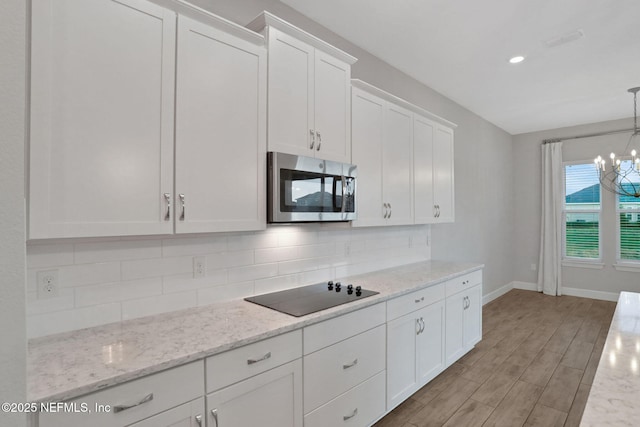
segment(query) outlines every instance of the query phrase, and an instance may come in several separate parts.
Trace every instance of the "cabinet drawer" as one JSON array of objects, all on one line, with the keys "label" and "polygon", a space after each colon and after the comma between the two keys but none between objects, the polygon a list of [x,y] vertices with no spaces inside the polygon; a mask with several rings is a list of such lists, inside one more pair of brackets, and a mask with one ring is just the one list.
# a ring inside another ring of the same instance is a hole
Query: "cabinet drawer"
[{"label": "cabinet drawer", "polygon": [[385,341],[386,333],[385,326],[381,325],[376,328],[348,339],[304,357],[304,413],[309,412],[381,371],[385,369]]},{"label": "cabinet drawer", "polygon": [[207,393],[220,389],[229,385],[286,363],[302,356],[302,330],[298,330],[261,341],[210,357],[206,359],[206,387]]},{"label": "cabinet drawer", "polygon": [[[94,427],[118,427],[125,426],[202,396],[204,392],[204,368],[202,360],[116,386],[72,400],[79,407],[83,402],[94,412],[90,413],[60,412],[56,413],[41,413],[39,417],[39,427],[66,427],[80,425],[90,425]],[[112,411],[104,413],[95,412],[96,405],[111,405]],[[119,405],[124,406],[133,405],[129,408],[115,413],[114,408]]]},{"label": "cabinet drawer", "polygon": [[380,373],[312,412],[304,417],[304,423],[305,427],[347,426],[351,427],[368,426],[385,413],[385,371]]},{"label": "cabinet drawer", "polygon": [[380,303],[373,306],[362,309],[304,328],[304,355],[309,354],[318,350],[385,323],[386,313],[386,307],[384,303]]},{"label": "cabinet drawer", "polygon": [[446,295],[447,297],[482,283],[482,270],[478,270],[473,272],[457,277],[446,282]]},{"label": "cabinet drawer", "polygon": [[391,320],[402,316],[416,310],[420,309],[445,298],[445,283],[440,283],[433,286],[419,290],[403,296],[394,299],[387,302],[387,320]]}]

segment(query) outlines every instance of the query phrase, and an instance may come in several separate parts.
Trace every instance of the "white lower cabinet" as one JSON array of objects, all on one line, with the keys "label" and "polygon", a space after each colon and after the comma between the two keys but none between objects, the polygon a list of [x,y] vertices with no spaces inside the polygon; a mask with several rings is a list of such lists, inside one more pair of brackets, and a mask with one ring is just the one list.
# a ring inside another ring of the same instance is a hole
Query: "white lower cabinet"
[{"label": "white lower cabinet", "polygon": [[385,412],[385,401],[384,397],[385,389],[385,372],[383,371],[355,387],[305,416],[304,421],[305,427],[333,427],[337,426],[362,427],[368,426],[381,417]]},{"label": "white lower cabinet", "polygon": [[445,308],[444,301],[440,300],[420,309],[388,322],[387,327],[387,406],[389,410],[395,407],[436,376],[445,368],[444,357],[444,332]]},{"label": "white lower cabinet", "polygon": [[473,348],[473,346],[481,340],[482,328],[482,272],[478,271],[447,282],[446,319],[446,363],[448,367]]},{"label": "white lower cabinet", "polygon": [[[204,367],[202,361],[198,361],[132,381],[71,400],[68,404],[80,407],[84,403],[92,412],[83,413],[71,412],[39,413],[39,427],[83,427],[89,425],[93,427],[152,426],[197,426],[196,416],[205,414],[197,411],[197,400],[204,395]],[[107,412],[96,411],[97,405],[108,405],[111,410]],[[157,423],[135,423],[152,418],[156,419]],[[183,408],[175,412],[166,410],[170,408]]]},{"label": "white lower cabinet", "polygon": [[299,427],[303,426],[302,407],[302,363],[301,358],[230,386],[207,396],[207,425],[211,427]]},{"label": "white lower cabinet", "polygon": [[191,402],[179,406],[156,415],[144,420],[131,425],[129,427],[204,427],[204,398],[200,398]]}]

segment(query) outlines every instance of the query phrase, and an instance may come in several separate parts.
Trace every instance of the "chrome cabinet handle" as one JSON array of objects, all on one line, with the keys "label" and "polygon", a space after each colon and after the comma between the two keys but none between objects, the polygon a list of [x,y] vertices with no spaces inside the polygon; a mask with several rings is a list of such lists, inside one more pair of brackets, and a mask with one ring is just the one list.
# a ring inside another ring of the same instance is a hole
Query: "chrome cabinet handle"
[{"label": "chrome cabinet handle", "polygon": [[317,137],[318,141],[318,144],[316,148],[317,151],[320,151],[322,142],[321,136],[320,132],[316,132]]},{"label": "chrome cabinet handle", "polygon": [[167,208],[166,213],[164,219],[165,221],[169,221],[170,219],[171,199],[171,197],[170,193],[164,193],[164,198],[166,202]]},{"label": "chrome cabinet handle", "polygon": [[355,408],[350,415],[347,415],[343,416],[343,420],[346,421],[356,416],[358,412],[358,410],[359,409]]},{"label": "chrome cabinet handle", "polygon": [[179,194],[179,196],[181,204],[181,214],[179,219],[180,221],[184,221],[185,219],[185,195],[183,194]]},{"label": "chrome cabinet handle", "polygon": [[310,145],[310,149],[312,149],[313,151],[315,144],[315,134],[314,130],[310,129],[310,141],[311,139]]},{"label": "chrome cabinet handle", "polygon": [[271,358],[271,352],[269,352],[260,358],[256,359],[248,359],[247,362],[248,365],[254,364],[268,359]]},{"label": "chrome cabinet handle", "polygon": [[358,364],[358,360],[357,358],[352,361],[352,362],[348,364],[344,364],[343,366],[343,370],[349,369],[350,368]]},{"label": "chrome cabinet handle", "polygon": [[153,393],[150,393],[144,397],[140,400],[135,403],[129,404],[124,404],[116,405],[112,408],[114,413],[118,413],[131,408],[141,405],[150,401],[153,400],[154,396]]},{"label": "chrome cabinet handle", "polygon": [[419,299],[415,299],[415,303],[419,303],[423,301],[424,301],[424,296]]},{"label": "chrome cabinet handle", "polygon": [[422,317],[420,319],[421,326],[420,333],[423,333],[425,328],[425,323]]},{"label": "chrome cabinet handle", "polygon": [[198,425],[198,426],[202,426],[202,415],[196,415],[195,418],[195,420]]},{"label": "chrome cabinet handle", "polygon": [[420,319],[418,318],[416,318],[416,335],[419,335],[421,331]]},{"label": "chrome cabinet handle", "polygon": [[383,217],[384,219],[388,218],[388,207],[387,203],[383,203],[384,212]]},{"label": "chrome cabinet handle", "polygon": [[389,213],[388,218],[391,218],[392,214],[392,207],[390,203],[388,204],[389,208]]},{"label": "chrome cabinet handle", "polygon": [[441,206],[437,205],[438,215],[439,218],[441,215],[440,207]]},{"label": "chrome cabinet handle", "polygon": [[211,427],[218,427],[218,418],[217,409],[212,409],[211,412],[211,414],[216,425]]}]

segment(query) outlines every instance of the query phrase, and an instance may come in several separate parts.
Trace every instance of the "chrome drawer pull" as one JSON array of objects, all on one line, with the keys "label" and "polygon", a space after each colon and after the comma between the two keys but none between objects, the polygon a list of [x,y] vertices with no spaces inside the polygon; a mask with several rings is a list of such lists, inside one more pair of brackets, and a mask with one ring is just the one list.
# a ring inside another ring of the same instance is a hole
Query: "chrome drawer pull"
[{"label": "chrome drawer pull", "polygon": [[351,414],[343,416],[343,420],[346,421],[356,416],[358,412],[358,410],[356,407]]},{"label": "chrome drawer pull", "polygon": [[201,427],[202,425],[202,415],[196,415],[195,418],[196,423]]},{"label": "chrome drawer pull", "polygon": [[179,194],[179,196],[181,203],[181,214],[179,219],[180,221],[184,221],[185,219],[185,209],[186,211],[185,204],[185,195],[183,194]]},{"label": "chrome drawer pull", "polygon": [[218,427],[218,418],[217,409],[212,409],[211,412],[212,417],[215,422],[215,427]]},{"label": "chrome drawer pull", "polygon": [[343,369],[345,370],[350,368],[358,364],[358,359],[356,358],[349,364],[347,364],[343,365]]},{"label": "chrome drawer pull", "polygon": [[164,197],[167,205],[167,210],[164,219],[165,221],[169,221],[170,219],[171,200],[171,196],[170,193],[164,193]]},{"label": "chrome drawer pull", "polygon": [[315,140],[315,134],[314,130],[310,129],[310,149],[314,150]]},{"label": "chrome drawer pull", "polygon": [[150,393],[137,402],[132,404],[126,404],[116,405],[112,408],[114,413],[118,413],[123,411],[143,404],[152,400],[153,400],[154,396],[153,393]]},{"label": "chrome drawer pull", "polygon": [[269,352],[260,358],[256,359],[248,359],[247,362],[248,365],[254,364],[268,359],[271,357],[271,352]]},{"label": "chrome drawer pull", "polygon": [[318,141],[318,144],[316,150],[320,152],[322,141],[320,132],[316,132],[317,137]]},{"label": "chrome drawer pull", "polygon": [[419,298],[421,299],[417,299],[416,298],[415,303],[419,303],[423,301],[424,301],[424,297]]}]

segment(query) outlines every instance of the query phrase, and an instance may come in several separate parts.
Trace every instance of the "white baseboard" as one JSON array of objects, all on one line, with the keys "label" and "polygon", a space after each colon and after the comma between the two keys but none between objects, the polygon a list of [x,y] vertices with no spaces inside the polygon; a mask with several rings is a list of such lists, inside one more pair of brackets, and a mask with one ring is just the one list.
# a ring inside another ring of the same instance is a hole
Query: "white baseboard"
[{"label": "white baseboard", "polygon": [[[588,290],[579,288],[567,287],[562,286],[562,293],[563,295],[580,297],[594,299],[618,302],[619,292],[611,292]],[[524,290],[537,291],[537,283],[515,281],[511,283],[513,289],[520,289]]]},{"label": "white baseboard", "polygon": [[516,281],[512,281],[514,282],[511,282],[513,288],[516,289],[528,290],[533,291],[537,291],[537,285],[536,283],[528,282]]},{"label": "white baseboard", "polygon": [[512,283],[509,283],[491,292],[490,293],[483,296],[483,305],[484,305],[503,295],[512,289],[513,289],[513,287]]},{"label": "white baseboard", "polygon": [[609,292],[589,290],[581,289],[579,288],[563,287],[561,292],[565,295],[581,297],[602,300],[617,302],[619,297],[619,292]]}]

